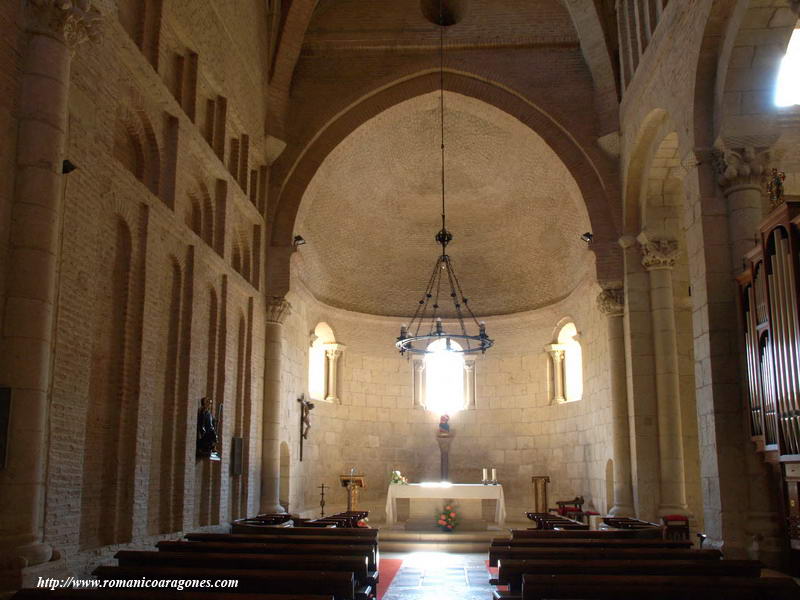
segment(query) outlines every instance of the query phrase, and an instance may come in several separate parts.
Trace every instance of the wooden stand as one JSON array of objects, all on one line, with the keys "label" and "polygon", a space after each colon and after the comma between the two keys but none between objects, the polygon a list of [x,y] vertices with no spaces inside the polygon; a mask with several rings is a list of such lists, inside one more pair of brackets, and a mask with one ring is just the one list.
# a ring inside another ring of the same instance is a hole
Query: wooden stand
[{"label": "wooden stand", "polygon": [[532,476],[531,480],[533,485],[533,513],[546,513],[548,509],[548,494],[547,489],[550,482],[550,476]]},{"label": "wooden stand", "polygon": [[347,507],[348,512],[357,511],[359,489],[366,487],[364,476],[354,475],[340,475],[340,482],[342,487],[347,489],[348,494]]}]

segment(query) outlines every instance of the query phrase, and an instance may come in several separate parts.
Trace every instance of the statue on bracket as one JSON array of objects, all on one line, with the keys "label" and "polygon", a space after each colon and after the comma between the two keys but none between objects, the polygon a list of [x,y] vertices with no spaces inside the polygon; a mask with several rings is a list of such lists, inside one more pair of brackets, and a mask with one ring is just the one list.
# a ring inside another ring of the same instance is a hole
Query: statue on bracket
[{"label": "statue on bracket", "polygon": [[307,440],[311,425],[310,420],[310,411],[314,409],[314,405],[311,401],[305,400],[304,393],[297,400],[300,404],[301,408],[300,417],[300,451],[299,460],[303,461],[303,451],[304,441]]},{"label": "statue on bracket", "polygon": [[220,456],[218,450],[218,443],[219,439],[217,430],[221,416],[222,404],[220,403],[216,418],[213,413],[213,400],[203,397],[200,401],[200,406],[198,410],[197,423],[197,442],[196,455],[200,458],[207,458],[213,460],[220,460]]}]

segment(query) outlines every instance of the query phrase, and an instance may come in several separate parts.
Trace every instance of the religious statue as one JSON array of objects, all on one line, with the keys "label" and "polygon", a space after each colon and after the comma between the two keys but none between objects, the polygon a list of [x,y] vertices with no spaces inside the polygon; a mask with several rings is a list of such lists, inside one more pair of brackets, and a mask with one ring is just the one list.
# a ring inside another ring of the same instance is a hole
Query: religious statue
[{"label": "religious statue", "polygon": [[311,427],[310,420],[310,412],[315,407],[313,403],[305,399],[304,394],[303,394],[296,400],[301,404],[300,421],[300,461],[303,461],[303,442],[308,439],[308,435]]},{"label": "religious statue", "polygon": [[443,414],[440,419],[439,426],[439,434],[445,434],[445,435],[450,433],[450,429],[449,420],[450,418],[448,414]]},{"label": "religious statue", "polygon": [[440,471],[441,481],[447,481],[449,476],[449,450],[454,434],[450,429],[448,414],[441,415],[436,436],[437,442],[440,448]]},{"label": "religious statue", "polygon": [[204,458],[208,458],[219,460],[219,455],[217,452],[218,434],[216,429],[217,425],[217,420],[212,413],[214,401],[204,396],[200,401],[200,407],[198,411],[197,422],[197,445],[196,456]]}]

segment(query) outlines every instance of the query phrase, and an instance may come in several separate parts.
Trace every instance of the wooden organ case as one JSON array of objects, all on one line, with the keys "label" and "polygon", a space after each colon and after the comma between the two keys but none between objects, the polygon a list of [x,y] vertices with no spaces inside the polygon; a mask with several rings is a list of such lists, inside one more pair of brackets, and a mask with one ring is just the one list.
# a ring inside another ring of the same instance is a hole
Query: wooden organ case
[{"label": "wooden organ case", "polygon": [[800,312],[798,305],[800,294],[800,201],[791,201],[776,207],[762,223],[757,236],[758,245],[746,255],[744,262],[745,271],[738,277],[740,310],[744,336],[751,435],[758,451],[763,453],[764,459],[779,468],[783,486],[783,509],[792,561],[791,568],[796,574],[800,568]]}]

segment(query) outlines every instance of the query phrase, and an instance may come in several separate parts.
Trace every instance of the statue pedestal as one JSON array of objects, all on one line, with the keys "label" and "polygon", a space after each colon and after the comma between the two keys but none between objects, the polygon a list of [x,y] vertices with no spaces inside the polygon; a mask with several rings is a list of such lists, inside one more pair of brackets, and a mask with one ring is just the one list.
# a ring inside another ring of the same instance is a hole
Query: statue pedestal
[{"label": "statue pedestal", "polygon": [[440,450],[441,458],[440,467],[441,481],[449,481],[449,451],[452,440],[455,434],[451,432],[447,433],[439,432],[437,435],[437,440]]}]

